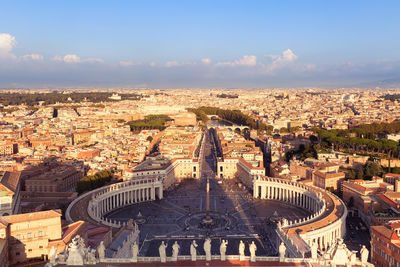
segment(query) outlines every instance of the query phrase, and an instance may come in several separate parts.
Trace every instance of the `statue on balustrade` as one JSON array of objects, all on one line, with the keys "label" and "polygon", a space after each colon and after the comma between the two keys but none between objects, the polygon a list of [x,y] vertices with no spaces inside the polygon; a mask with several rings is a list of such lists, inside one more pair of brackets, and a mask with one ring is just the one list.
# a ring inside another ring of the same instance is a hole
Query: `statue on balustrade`
[{"label": "statue on balustrade", "polygon": [[133,262],[137,262],[137,260],[139,249],[137,242],[134,242],[132,246],[132,258]]},{"label": "statue on balustrade", "polygon": [[241,261],[244,260],[245,254],[245,245],[243,241],[241,240],[240,239],[239,248],[239,258]]},{"label": "statue on balustrade", "polygon": [[211,261],[211,240],[210,238],[206,238],[206,239],[203,246],[206,256],[206,261]]},{"label": "statue on balustrade", "polygon": [[177,260],[179,254],[180,246],[177,242],[176,240],[172,247],[172,257],[174,261],[178,261]]},{"label": "statue on balustrade", "polygon": [[285,257],[286,251],[286,247],[284,243],[282,241],[279,247],[279,255],[280,259],[284,259]]},{"label": "statue on balustrade", "polygon": [[101,241],[97,249],[99,259],[101,260],[105,258],[105,248],[104,241]]},{"label": "statue on balustrade", "polygon": [[161,244],[159,247],[159,254],[161,262],[165,263],[166,261],[166,252],[167,244],[166,246],[163,240]]},{"label": "statue on balustrade", "polygon": [[367,263],[368,259],[369,252],[365,245],[363,245],[361,250],[360,251],[361,258],[361,262],[365,263],[366,261]]},{"label": "statue on balustrade", "polygon": [[196,261],[197,251],[197,246],[198,246],[195,240],[193,240],[190,247],[191,260],[194,261]]},{"label": "statue on balustrade", "polygon": [[250,253],[250,260],[251,262],[255,262],[256,260],[256,253],[257,247],[255,243],[254,242],[253,240],[249,247]]},{"label": "statue on balustrade", "polygon": [[225,261],[226,259],[226,251],[228,243],[228,241],[226,240],[222,240],[220,247],[220,249],[221,261]]}]

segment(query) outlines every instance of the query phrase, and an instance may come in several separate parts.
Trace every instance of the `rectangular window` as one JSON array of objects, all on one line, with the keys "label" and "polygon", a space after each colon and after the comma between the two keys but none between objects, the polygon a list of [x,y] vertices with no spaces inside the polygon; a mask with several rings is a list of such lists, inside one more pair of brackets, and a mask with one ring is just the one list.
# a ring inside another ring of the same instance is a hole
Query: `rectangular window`
[{"label": "rectangular window", "polygon": [[32,252],[32,249],[28,249],[28,252]]},{"label": "rectangular window", "polygon": [[27,238],[30,239],[32,238],[32,233],[30,232],[27,233]]},{"label": "rectangular window", "polygon": [[38,232],[38,237],[42,237],[43,236],[43,232],[41,231]]},{"label": "rectangular window", "polygon": [[20,252],[16,252],[16,255],[19,256],[20,254]]}]

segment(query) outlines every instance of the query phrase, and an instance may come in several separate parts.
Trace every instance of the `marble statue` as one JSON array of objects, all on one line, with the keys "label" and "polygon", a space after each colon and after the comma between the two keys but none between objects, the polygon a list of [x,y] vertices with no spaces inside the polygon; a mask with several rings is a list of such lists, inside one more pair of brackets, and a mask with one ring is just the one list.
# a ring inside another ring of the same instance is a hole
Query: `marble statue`
[{"label": "marble statue", "polygon": [[363,245],[361,250],[360,251],[361,258],[361,262],[366,263],[368,260],[369,252],[365,245]]},{"label": "marble statue", "polygon": [[206,256],[206,261],[211,261],[211,240],[210,238],[206,238],[206,239],[203,246]]},{"label": "marble statue", "polygon": [[50,251],[49,254],[50,263],[53,265],[56,263],[57,249],[53,246],[52,246]]},{"label": "marble statue", "polygon": [[349,261],[349,257],[351,254],[351,252],[346,246],[341,238],[338,238],[336,245],[336,248],[332,256],[332,260],[335,265],[346,265]]},{"label": "marble statue", "polygon": [[133,262],[137,262],[138,253],[139,249],[138,245],[135,241],[132,246],[132,258]]},{"label": "marble statue", "polygon": [[99,258],[101,260],[105,258],[105,246],[103,241],[101,241],[97,249]]},{"label": "marble statue", "polygon": [[190,247],[191,260],[194,261],[196,261],[197,250],[197,246],[198,246],[195,240],[193,240]]},{"label": "marble statue", "polygon": [[172,247],[172,257],[173,261],[177,261],[177,259],[179,254],[180,246],[177,242],[176,240]]},{"label": "marble statue", "polygon": [[166,252],[167,244],[166,246],[163,240],[161,244],[159,247],[159,254],[161,262],[164,263],[166,262]]},{"label": "marble statue", "polygon": [[68,257],[65,264],[73,266],[80,265],[82,266],[84,263],[84,256],[83,258],[84,252],[80,246],[81,244],[79,235],[78,235],[73,238],[71,243],[69,244],[68,251]]},{"label": "marble statue", "polygon": [[317,245],[314,241],[311,246],[311,258],[316,259],[318,254],[317,253]]},{"label": "marble statue", "polygon": [[279,255],[280,259],[284,259],[285,257],[286,251],[286,247],[284,243],[282,241],[279,247]]},{"label": "marble statue", "polygon": [[221,261],[225,261],[226,259],[226,251],[228,243],[228,241],[226,240],[222,240],[220,247],[220,249]]},{"label": "marble statue", "polygon": [[96,250],[88,248],[87,253],[86,264],[93,265],[97,263],[96,255],[94,254],[96,254]]},{"label": "marble statue", "polygon": [[245,245],[243,241],[241,240],[240,239],[239,248],[239,260],[242,260],[240,261],[244,260],[245,252],[244,253],[245,249]]},{"label": "marble statue", "polygon": [[255,262],[256,260],[256,253],[257,247],[255,243],[254,242],[253,240],[252,242],[249,246],[250,254],[250,260],[251,262]]}]

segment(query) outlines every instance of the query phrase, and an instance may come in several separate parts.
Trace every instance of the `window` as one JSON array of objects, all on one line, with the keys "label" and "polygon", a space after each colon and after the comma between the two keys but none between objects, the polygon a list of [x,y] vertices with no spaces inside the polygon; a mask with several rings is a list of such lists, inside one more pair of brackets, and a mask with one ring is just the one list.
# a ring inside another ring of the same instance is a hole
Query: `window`
[{"label": "window", "polygon": [[17,257],[19,254],[20,256],[20,252],[16,252]]},{"label": "window", "polygon": [[39,246],[39,249],[43,249],[43,246]]},{"label": "window", "polygon": [[17,234],[16,237],[16,239],[20,240],[21,239],[21,235],[19,234]]},{"label": "window", "polygon": [[38,237],[42,237],[43,236],[43,232],[41,231],[38,232]]},{"label": "window", "polygon": [[30,239],[32,238],[32,233],[30,232],[27,233],[27,238]]},{"label": "window", "polygon": [[28,252],[32,252],[32,249],[28,249]]}]

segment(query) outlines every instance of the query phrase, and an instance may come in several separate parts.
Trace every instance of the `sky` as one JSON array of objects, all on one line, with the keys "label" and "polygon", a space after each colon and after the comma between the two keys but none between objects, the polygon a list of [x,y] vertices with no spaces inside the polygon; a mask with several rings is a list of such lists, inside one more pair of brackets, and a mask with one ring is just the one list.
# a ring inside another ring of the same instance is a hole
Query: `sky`
[{"label": "sky", "polygon": [[261,88],[284,87],[350,87],[400,84],[400,1],[338,0],[333,1],[253,0],[198,0],[88,1],[58,1],[24,0],[14,1],[2,0],[0,7],[0,88],[115,87],[184,88]]}]

